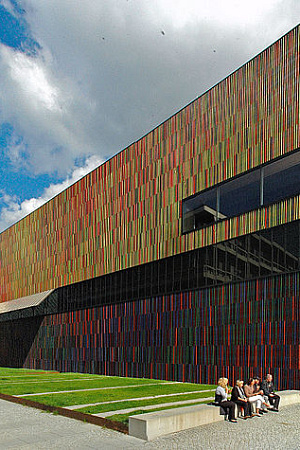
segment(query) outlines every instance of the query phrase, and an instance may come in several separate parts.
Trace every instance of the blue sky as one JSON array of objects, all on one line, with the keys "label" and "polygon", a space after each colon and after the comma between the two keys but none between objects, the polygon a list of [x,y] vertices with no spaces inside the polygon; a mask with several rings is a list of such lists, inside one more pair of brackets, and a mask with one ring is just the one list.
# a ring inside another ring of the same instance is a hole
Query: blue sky
[{"label": "blue sky", "polygon": [[74,0],[0,0],[0,232],[26,215],[111,156],[146,133],[287,32],[299,22],[300,0],[255,0],[251,2],[240,0],[136,0],[92,0],[88,3]]},{"label": "blue sky", "polygon": [[[0,192],[5,191],[10,195],[17,195],[23,200],[27,196],[36,195],[37,183],[30,178],[26,173],[21,173],[14,170],[6,153],[7,146],[10,141],[13,131],[12,125],[2,121],[0,129],[0,150],[1,154],[0,177]],[[35,50],[36,44],[32,38],[26,22],[22,17],[25,14],[18,8],[18,4],[14,3],[16,8],[20,15],[19,18],[14,17],[3,5],[0,5],[0,42],[6,46],[24,51],[26,49]],[[42,186],[39,186],[40,193],[42,190]],[[26,190],[23,188],[26,184]]]}]

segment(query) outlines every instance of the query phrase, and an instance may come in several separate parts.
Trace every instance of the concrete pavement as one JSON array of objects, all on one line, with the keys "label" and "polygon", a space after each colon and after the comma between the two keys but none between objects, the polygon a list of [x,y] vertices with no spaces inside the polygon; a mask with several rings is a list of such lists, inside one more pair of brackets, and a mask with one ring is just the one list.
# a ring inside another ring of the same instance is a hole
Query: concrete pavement
[{"label": "concrete pavement", "polygon": [[300,404],[294,405],[282,408],[279,413],[269,413],[261,417],[245,421],[239,420],[237,424],[226,422],[221,422],[203,426],[176,433],[147,442],[93,425],[67,418],[39,411],[31,408],[0,400],[0,421],[1,425],[0,442],[0,450],[13,449],[31,450],[52,449],[66,450],[71,449],[123,450],[136,449],[154,450],[161,449],[167,450],[206,449],[240,449],[283,449],[293,450],[300,449]]}]

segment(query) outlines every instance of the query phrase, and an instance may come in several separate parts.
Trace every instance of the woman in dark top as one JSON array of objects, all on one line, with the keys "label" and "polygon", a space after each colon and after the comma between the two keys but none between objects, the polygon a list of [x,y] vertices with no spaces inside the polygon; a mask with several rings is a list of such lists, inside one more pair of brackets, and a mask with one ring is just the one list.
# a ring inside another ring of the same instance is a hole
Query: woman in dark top
[{"label": "woman in dark top", "polygon": [[251,417],[251,407],[249,402],[248,401],[244,391],[243,386],[244,382],[241,380],[237,380],[231,394],[231,401],[232,401],[244,409],[244,419],[247,419]]}]

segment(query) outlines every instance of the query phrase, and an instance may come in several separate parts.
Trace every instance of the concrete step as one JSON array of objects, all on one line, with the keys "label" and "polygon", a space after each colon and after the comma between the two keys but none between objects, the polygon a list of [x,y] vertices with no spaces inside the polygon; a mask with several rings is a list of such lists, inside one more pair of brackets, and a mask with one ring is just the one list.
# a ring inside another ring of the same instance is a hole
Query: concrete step
[{"label": "concrete step", "polygon": [[[151,440],[161,436],[199,426],[224,420],[224,416],[220,416],[220,408],[215,406],[207,405],[199,405],[195,406],[184,407],[168,410],[159,411],[152,413],[148,413],[129,417],[129,435],[145,440]],[[277,392],[281,396],[280,407],[300,403],[300,391],[290,390]]]}]

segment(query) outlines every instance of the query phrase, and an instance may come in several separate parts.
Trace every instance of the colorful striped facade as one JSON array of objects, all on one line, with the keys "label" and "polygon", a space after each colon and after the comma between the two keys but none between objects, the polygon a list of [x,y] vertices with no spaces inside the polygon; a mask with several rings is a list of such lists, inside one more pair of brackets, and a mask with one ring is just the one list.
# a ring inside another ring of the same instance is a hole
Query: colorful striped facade
[{"label": "colorful striped facade", "polygon": [[[206,269],[206,283],[174,285],[166,290],[160,285],[154,296],[145,289],[142,294],[128,294],[128,280],[116,302],[111,294],[109,305],[94,293],[93,302],[89,304],[88,293],[95,280],[111,280],[115,273],[124,281],[124,272],[134,279],[138,271],[172,259],[174,273],[178,259],[204,249],[220,250],[219,244],[249,236],[256,238],[257,233],[300,220],[300,193],[284,199],[183,233],[183,201],[190,197],[286,155],[292,154],[300,148],[299,117],[299,25],[278,41],[145,136],[112,158],[40,208],[0,234],[0,293],[1,303],[53,289],[61,292],[78,285],[87,286],[87,301],[56,309],[40,318],[14,319],[0,323],[0,337],[8,336],[10,327],[22,327],[34,320],[37,335],[16,365],[61,370],[74,370],[216,383],[217,377],[225,373],[231,378],[271,370],[282,387],[298,387],[300,351],[298,265],[292,266],[286,255],[286,270],[272,269],[272,274],[262,270],[245,280],[209,277]],[[259,249],[268,245],[266,238],[261,237]],[[2,351],[3,362],[9,365],[9,359]],[[272,245],[272,256],[280,245]]]},{"label": "colorful striped facade", "polygon": [[266,371],[274,373],[277,384],[281,387],[298,386],[300,377],[300,311],[299,307],[300,273],[236,284],[164,296],[65,313],[45,316],[25,361],[25,366],[37,369],[97,373],[135,377],[167,379],[205,383],[209,380],[216,382],[221,373],[231,379],[247,379],[251,373],[263,377]]}]

